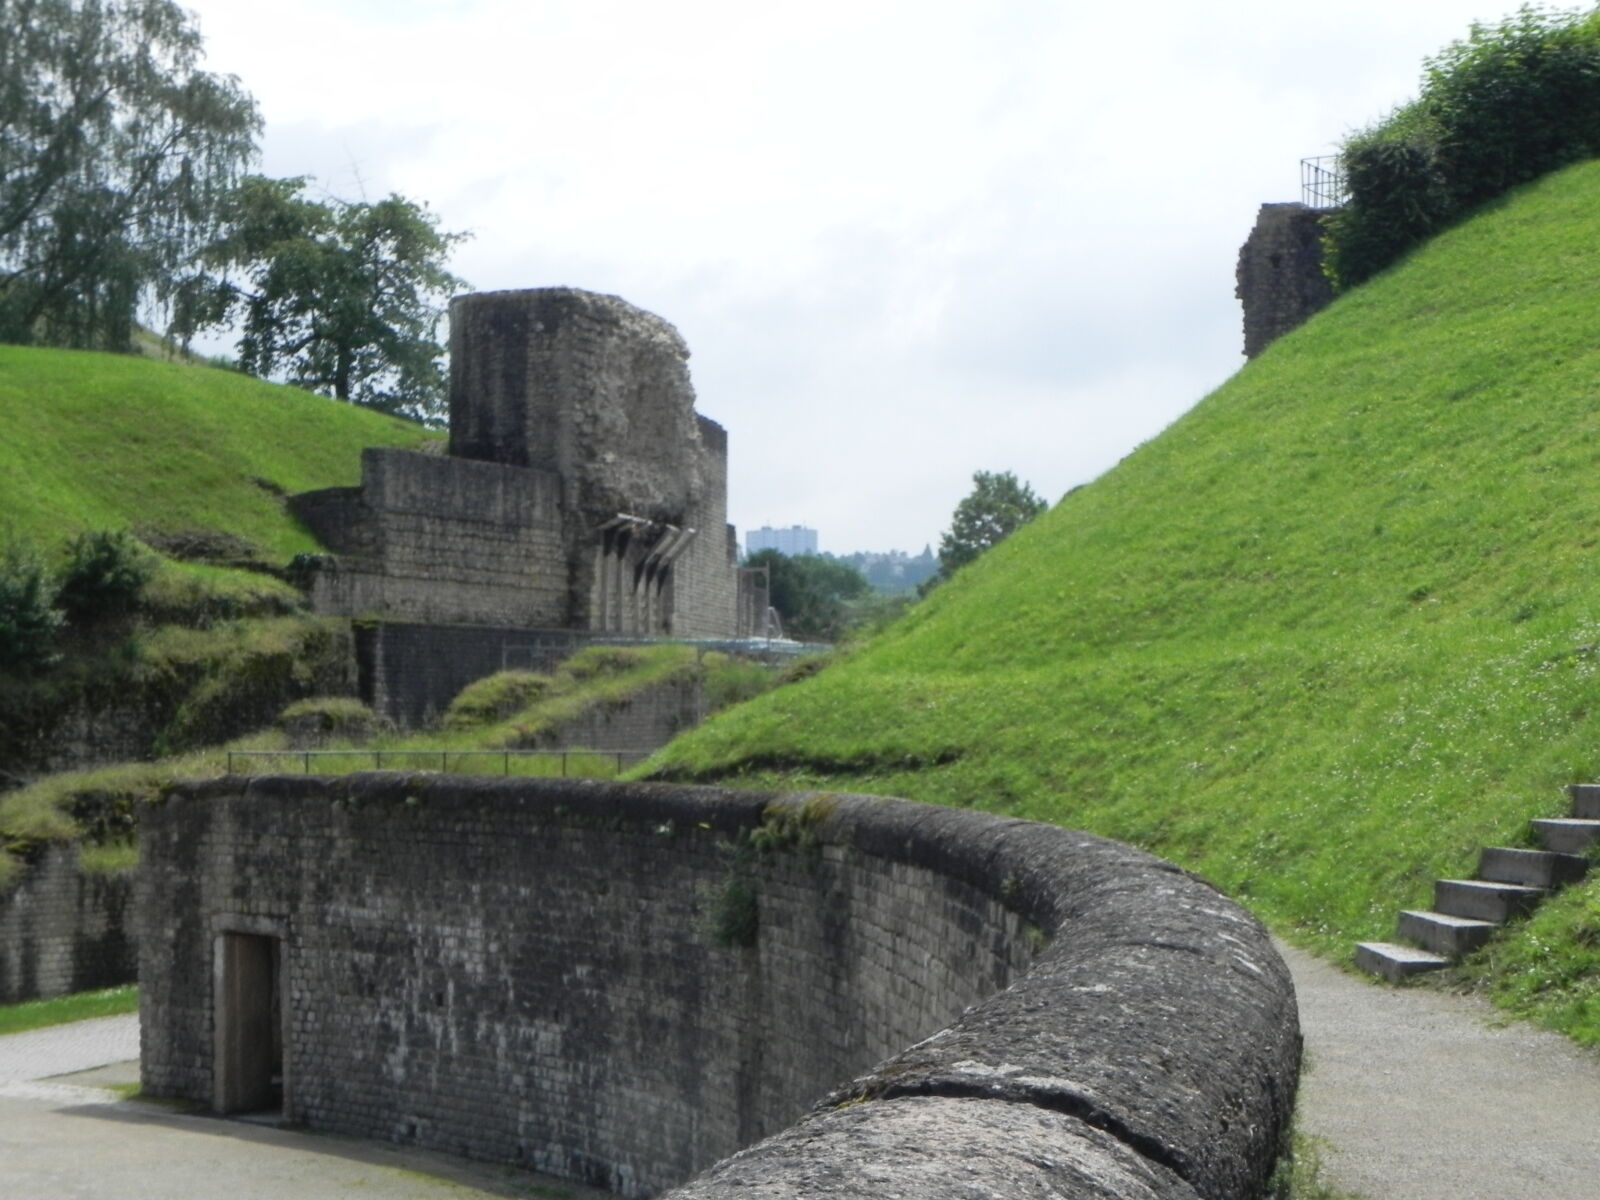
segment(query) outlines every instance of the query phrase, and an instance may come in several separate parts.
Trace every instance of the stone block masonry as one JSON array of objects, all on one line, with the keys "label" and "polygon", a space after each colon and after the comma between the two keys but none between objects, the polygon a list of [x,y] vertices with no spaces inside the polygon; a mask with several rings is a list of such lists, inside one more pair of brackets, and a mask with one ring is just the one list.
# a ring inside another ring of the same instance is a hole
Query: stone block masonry
[{"label": "stone block masonry", "polygon": [[564,288],[463,295],[451,303],[451,432],[448,456],[375,449],[364,454],[361,487],[329,489],[290,498],[290,508],[334,555],[315,572],[311,595],[318,612],[375,620],[546,629],[619,636],[731,637],[743,634],[734,533],[726,521],[727,436],[721,426],[695,412],[686,345],[670,324],[615,297]]},{"label": "stone block masonry", "polygon": [[363,484],[358,488],[329,489],[290,497],[290,509],[339,557],[315,574],[311,598],[319,611],[386,619],[527,627],[560,627],[568,620],[568,594],[559,507],[560,480],[547,473],[396,450],[373,449],[363,453]]},{"label": "stone block masonry", "polygon": [[549,672],[586,643],[577,635],[562,631],[466,625],[431,625],[387,621],[357,624],[358,693],[373,709],[406,728],[426,727],[442,715],[452,700],[469,684],[504,669]]},{"label": "stone block masonry", "polygon": [[1332,302],[1332,286],[1322,271],[1323,222],[1329,210],[1314,209],[1300,203],[1271,203],[1262,205],[1255,226],[1239,253],[1236,294],[1244,308],[1244,354],[1252,359],[1277,338],[1296,328]]},{"label": "stone block masonry", "polygon": [[284,1117],[312,1126],[515,1163],[640,1197],[680,1184],[684,1197],[958,1195],[1241,1197],[1260,1193],[1283,1144],[1297,1077],[1299,1046],[1292,987],[1261,926],[1203,882],[1136,850],[1057,828],[875,797],[791,796],[617,783],[465,779],[384,773],[338,779],[227,779],[180,788],[144,821],[141,902],[143,1082],[150,1093],[252,1108],[281,1072]]},{"label": "stone block masonry", "polygon": [[135,980],[138,958],[132,930],[133,872],[93,873],[81,869],[75,844],[48,847],[9,892],[0,894],[0,1004],[9,1004],[130,983]]}]

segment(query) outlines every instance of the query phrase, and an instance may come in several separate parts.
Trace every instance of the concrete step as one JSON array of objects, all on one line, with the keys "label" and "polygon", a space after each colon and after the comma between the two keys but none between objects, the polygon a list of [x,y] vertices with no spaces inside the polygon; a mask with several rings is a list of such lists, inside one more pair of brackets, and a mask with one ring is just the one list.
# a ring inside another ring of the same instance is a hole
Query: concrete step
[{"label": "concrete step", "polygon": [[1373,942],[1356,944],[1355,963],[1358,968],[1397,983],[1414,975],[1451,966],[1450,960],[1440,955],[1413,947],[1390,943]]},{"label": "concrete step", "polygon": [[1434,910],[1449,915],[1499,923],[1531,911],[1547,894],[1545,889],[1514,884],[1473,880],[1436,880]]},{"label": "concrete step", "polygon": [[1589,864],[1586,857],[1543,850],[1512,849],[1495,847],[1482,850],[1477,876],[1480,880],[1513,883],[1542,888],[1557,888],[1582,879],[1587,872]]},{"label": "concrete step", "polygon": [[1545,847],[1554,852],[1572,855],[1584,855],[1600,838],[1600,819],[1558,818],[1554,819],[1535,819],[1532,823]]},{"label": "concrete step", "polygon": [[1568,789],[1572,804],[1571,813],[1573,817],[1589,819],[1600,819],[1600,784],[1572,784]]},{"label": "concrete step", "polygon": [[1483,945],[1499,926],[1493,922],[1428,911],[1406,910],[1400,913],[1396,937],[1413,943],[1434,954],[1457,960]]}]

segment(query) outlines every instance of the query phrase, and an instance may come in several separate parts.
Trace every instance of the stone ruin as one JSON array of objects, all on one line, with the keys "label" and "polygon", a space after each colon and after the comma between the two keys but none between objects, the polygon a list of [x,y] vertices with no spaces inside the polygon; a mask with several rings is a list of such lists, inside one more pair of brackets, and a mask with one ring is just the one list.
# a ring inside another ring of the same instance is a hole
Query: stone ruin
[{"label": "stone ruin", "polygon": [[1328,211],[1299,203],[1270,203],[1261,205],[1256,224],[1238,254],[1235,295],[1243,305],[1244,354],[1252,359],[1279,337],[1295,329],[1332,302],[1333,289],[1323,270],[1322,240]]},{"label": "stone ruin", "polygon": [[765,634],[769,599],[764,575],[737,568],[737,533],[727,521],[727,436],[721,425],[695,412],[687,346],[672,325],[617,298],[564,287],[465,295],[451,302],[450,438],[445,454],[385,449],[364,451],[361,484],[291,496],[290,509],[333,554],[318,559],[311,584],[312,605],[323,614],[355,618],[360,697],[383,715],[407,727],[424,723],[472,681],[508,667],[548,669],[592,639],[744,639]]},{"label": "stone ruin", "polygon": [[617,298],[563,287],[465,295],[451,302],[450,436],[447,455],[387,449],[366,450],[360,487],[326,489],[292,497],[291,509],[335,555],[318,569],[311,594],[319,612],[389,621],[549,630],[642,637],[727,638],[749,635],[765,598],[740,594],[736,533],[726,521],[727,437],[721,425],[695,413],[687,346],[672,325]]}]

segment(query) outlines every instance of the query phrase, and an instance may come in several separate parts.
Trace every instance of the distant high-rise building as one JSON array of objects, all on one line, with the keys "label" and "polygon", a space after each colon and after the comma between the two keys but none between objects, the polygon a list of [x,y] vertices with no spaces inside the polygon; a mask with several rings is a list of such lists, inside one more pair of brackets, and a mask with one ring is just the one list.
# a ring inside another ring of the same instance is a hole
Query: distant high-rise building
[{"label": "distant high-rise building", "polygon": [[771,549],[790,557],[818,553],[818,534],[816,530],[798,525],[794,525],[786,529],[777,529],[767,526],[746,532],[746,554],[753,554],[762,550]]}]

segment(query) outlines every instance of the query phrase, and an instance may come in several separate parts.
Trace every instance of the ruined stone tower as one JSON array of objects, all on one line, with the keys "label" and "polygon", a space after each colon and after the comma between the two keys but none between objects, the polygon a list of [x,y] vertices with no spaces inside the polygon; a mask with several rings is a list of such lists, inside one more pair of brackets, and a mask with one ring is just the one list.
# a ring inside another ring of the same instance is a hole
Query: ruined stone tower
[{"label": "ruined stone tower", "polygon": [[1254,358],[1275,339],[1294,329],[1327,306],[1332,298],[1332,286],[1322,270],[1322,239],[1328,210],[1313,208],[1301,203],[1263,203],[1255,226],[1240,251],[1236,273],[1236,294],[1244,309],[1244,354]]},{"label": "ruined stone tower", "polygon": [[449,456],[390,450],[366,451],[361,485],[292,497],[292,509],[335,555],[318,573],[312,595],[320,611],[392,621],[632,636],[731,637],[740,634],[735,535],[726,522],[726,435],[719,425],[695,413],[684,341],[670,324],[615,297],[566,288],[464,295],[452,303]]}]

